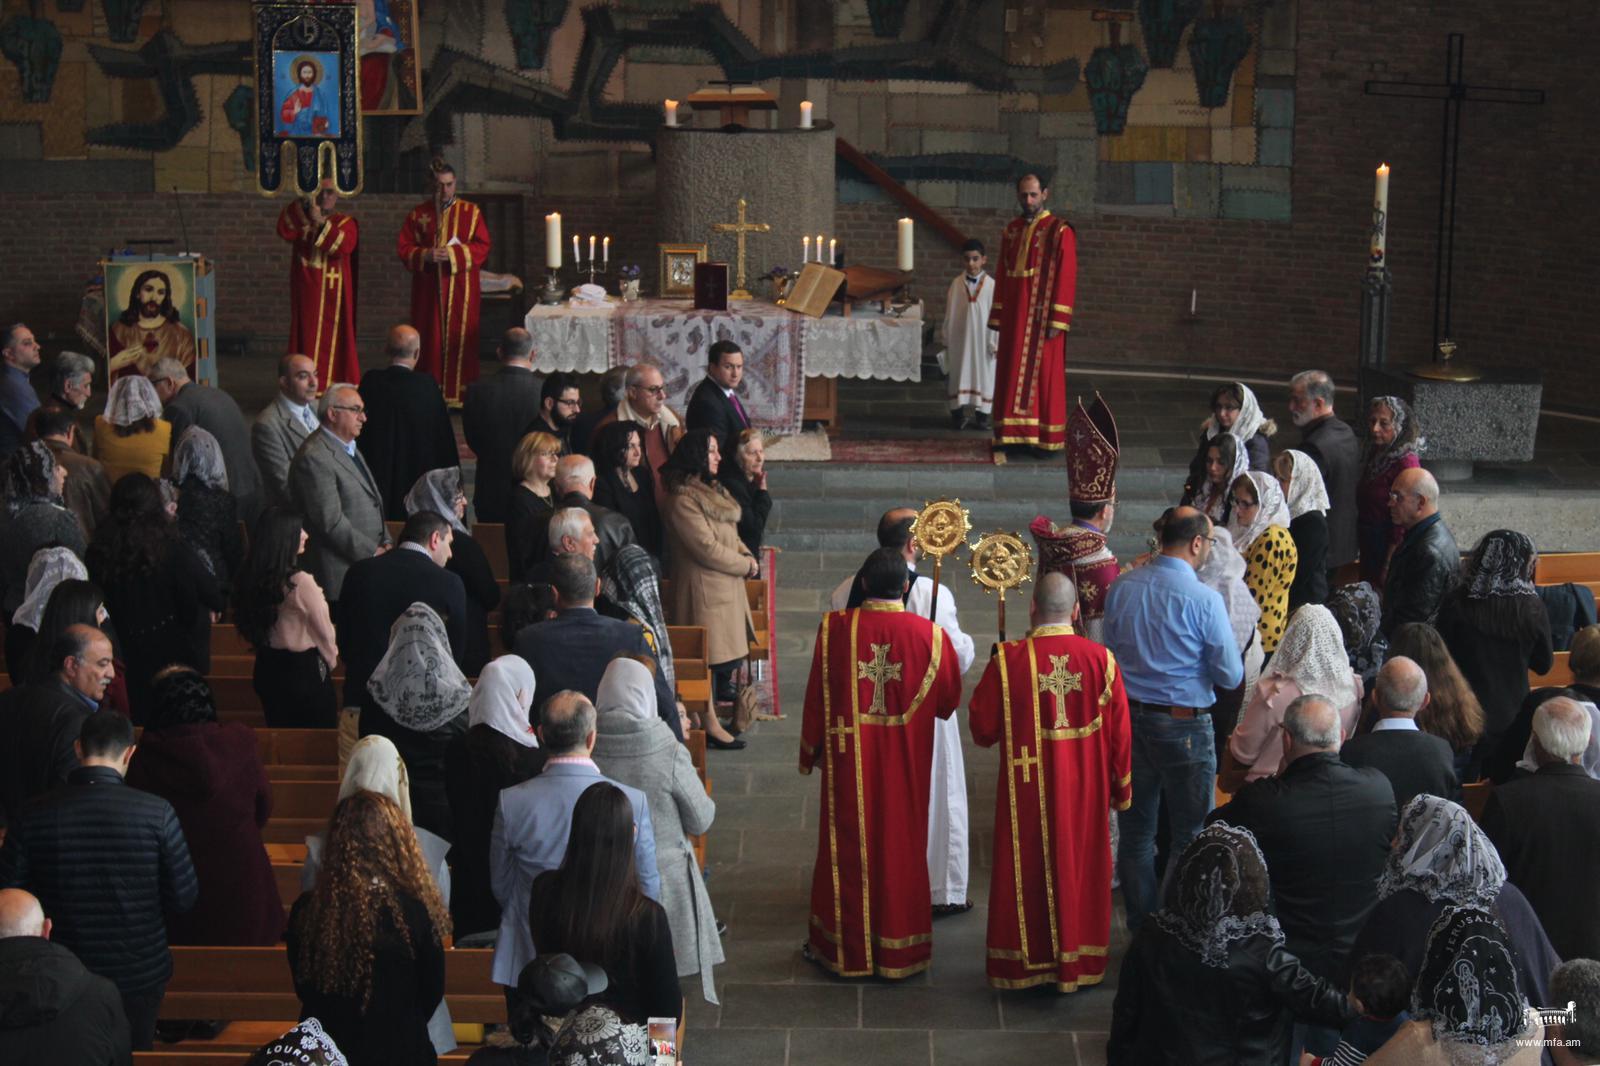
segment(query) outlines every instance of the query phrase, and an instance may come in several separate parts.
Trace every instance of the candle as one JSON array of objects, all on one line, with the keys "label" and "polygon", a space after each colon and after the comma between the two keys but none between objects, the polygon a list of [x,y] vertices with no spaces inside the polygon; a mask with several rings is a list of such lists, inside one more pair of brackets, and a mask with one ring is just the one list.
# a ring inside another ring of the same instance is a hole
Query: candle
[{"label": "candle", "polygon": [[829,265],[837,268],[838,261],[836,245],[837,243],[836,239],[829,239]]},{"label": "candle", "polygon": [[572,238],[574,267],[577,267],[581,261],[579,240],[579,236],[575,233]]},{"label": "candle", "polygon": [[811,253],[810,252],[810,246],[811,238],[808,236],[803,236],[803,258],[801,262],[806,263],[810,262]]},{"label": "candle", "polygon": [[670,99],[666,99],[664,103],[666,118],[666,125],[670,127],[674,127],[678,126],[677,115],[678,101]]},{"label": "candle", "polygon": [[820,233],[815,237],[816,258],[819,263],[823,262],[823,253],[824,235]]},{"label": "candle", "polygon": [[559,212],[545,215],[546,227],[546,267],[552,270],[558,270],[562,265],[561,238],[561,217]]},{"label": "candle", "polygon": [[595,258],[596,246],[596,236],[591,234],[589,238],[588,257],[592,267]]},{"label": "candle", "polygon": [[1388,190],[1390,167],[1385,163],[1376,168],[1372,226],[1370,242],[1369,266],[1374,269],[1386,266],[1386,243]]},{"label": "candle", "polygon": [[813,105],[811,101],[802,101],[800,104],[800,128],[805,129],[809,129],[813,128]]},{"label": "candle", "polygon": [[1191,289],[1191,296],[1190,315],[1193,316],[1197,314],[1197,289]]},{"label": "candle", "polygon": [[898,268],[902,271],[911,271],[914,265],[913,246],[913,220],[908,217],[898,219]]},{"label": "candle", "polygon": [[602,258],[605,265],[608,265],[609,261],[609,246],[611,238],[607,235],[603,240],[602,244],[603,254]]}]

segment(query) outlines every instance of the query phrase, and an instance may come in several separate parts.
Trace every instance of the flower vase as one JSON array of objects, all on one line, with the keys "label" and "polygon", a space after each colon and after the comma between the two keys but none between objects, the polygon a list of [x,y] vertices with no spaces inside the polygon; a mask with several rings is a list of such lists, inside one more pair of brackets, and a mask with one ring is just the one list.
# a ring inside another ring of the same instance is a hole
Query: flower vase
[{"label": "flower vase", "polygon": [[624,302],[634,302],[640,299],[640,279],[631,279],[629,280],[623,280],[620,284],[620,293],[621,297]]}]

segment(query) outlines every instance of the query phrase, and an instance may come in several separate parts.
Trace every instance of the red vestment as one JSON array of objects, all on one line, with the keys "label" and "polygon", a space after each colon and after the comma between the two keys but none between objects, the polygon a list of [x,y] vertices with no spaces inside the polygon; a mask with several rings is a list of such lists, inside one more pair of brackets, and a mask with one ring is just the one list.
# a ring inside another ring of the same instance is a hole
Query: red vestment
[{"label": "red vestment", "polygon": [[305,355],[315,363],[319,394],[334,383],[358,384],[361,376],[356,344],[355,313],[358,225],[352,216],[336,213],[326,217],[321,225],[312,224],[298,200],[283,208],[277,224],[278,236],[292,245],[290,273],[291,318],[287,352]]},{"label": "red vestment", "polygon": [[1106,969],[1112,905],[1108,810],[1127,808],[1131,801],[1130,723],[1126,696],[1112,653],[1063,624],[1037,627],[1026,639],[1004,643],[996,651],[969,703],[972,738],[981,746],[1004,745],[997,795],[987,941],[990,985],[1010,989],[1052,984],[1062,993],[1102,981]]},{"label": "red vestment", "polygon": [[995,272],[996,286],[988,327],[999,331],[993,413],[995,445],[1020,444],[1055,450],[1065,448],[1067,412],[1064,351],[1066,334],[1071,323],[1076,282],[1076,250],[1074,229],[1064,220],[1043,209],[1032,221],[1015,218],[1005,228]]},{"label": "red vestment", "polygon": [[931,902],[926,855],[935,717],[948,718],[960,703],[961,674],[950,638],[932,621],[906,612],[900,602],[869,600],[863,607],[826,614],[819,629],[804,710],[800,756],[801,773],[822,766],[822,812],[812,889],[809,944],[820,964],[840,976],[901,978],[926,969],[931,959]]},{"label": "red vestment", "polygon": [[[443,224],[436,226],[434,200],[422,202],[409,213],[398,236],[397,251],[404,266],[413,273],[410,322],[422,336],[418,369],[432,375],[440,385],[447,404],[460,405],[467,385],[477,380],[479,359],[480,274],[491,247],[489,234],[480,208],[458,198],[445,208]],[[447,248],[450,257],[447,263],[432,263],[430,253],[433,248]]]}]

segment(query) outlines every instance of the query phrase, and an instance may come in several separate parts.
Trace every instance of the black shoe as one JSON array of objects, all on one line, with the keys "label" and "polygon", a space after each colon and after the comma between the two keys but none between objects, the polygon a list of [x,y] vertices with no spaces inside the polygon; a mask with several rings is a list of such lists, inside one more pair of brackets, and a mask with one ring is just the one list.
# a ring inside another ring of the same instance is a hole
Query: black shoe
[{"label": "black shoe", "polygon": [[980,411],[975,413],[973,425],[977,428],[984,431],[990,427],[989,415]]},{"label": "black shoe", "polygon": [[1028,453],[1035,459],[1047,460],[1055,457],[1057,452],[1043,447],[1035,446],[1028,447]]},{"label": "black shoe", "polygon": [[966,425],[965,413],[963,408],[958,408],[950,411],[950,421],[952,429],[958,431],[964,429]]},{"label": "black shoe", "polygon": [[747,746],[747,742],[742,739],[736,738],[728,741],[724,741],[708,734],[706,739],[709,748],[717,750],[744,750]]},{"label": "black shoe", "polygon": [[972,910],[974,906],[973,902],[969,900],[962,903],[933,905],[932,910],[932,917],[937,918],[966,913]]}]

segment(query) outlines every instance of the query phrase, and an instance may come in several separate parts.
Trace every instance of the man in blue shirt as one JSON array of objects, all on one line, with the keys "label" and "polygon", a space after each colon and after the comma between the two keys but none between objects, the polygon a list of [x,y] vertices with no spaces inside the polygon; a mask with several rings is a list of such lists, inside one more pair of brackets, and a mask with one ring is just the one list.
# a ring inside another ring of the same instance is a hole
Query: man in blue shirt
[{"label": "man in blue shirt", "polygon": [[1221,596],[1201,583],[1195,573],[1210,551],[1211,521],[1195,508],[1179,507],[1170,512],[1162,528],[1160,553],[1148,564],[1123,574],[1111,586],[1105,613],[1105,641],[1120,665],[1129,703],[1132,732],[1132,806],[1119,814],[1120,847],[1117,867],[1125,898],[1129,928],[1134,930],[1159,905],[1154,858],[1158,810],[1166,802],[1170,832],[1169,855],[1177,856],[1197,833],[1213,804],[1216,758],[1210,714],[1215,688],[1232,689],[1242,681],[1243,664]]},{"label": "man in blue shirt", "polygon": [[0,461],[10,455],[22,442],[29,416],[41,403],[29,380],[29,373],[40,364],[39,346],[30,329],[22,323],[15,323],[6,329],[0,341]]}]

